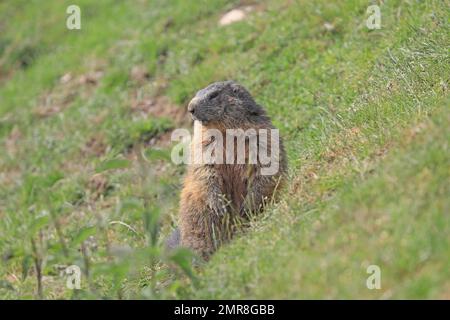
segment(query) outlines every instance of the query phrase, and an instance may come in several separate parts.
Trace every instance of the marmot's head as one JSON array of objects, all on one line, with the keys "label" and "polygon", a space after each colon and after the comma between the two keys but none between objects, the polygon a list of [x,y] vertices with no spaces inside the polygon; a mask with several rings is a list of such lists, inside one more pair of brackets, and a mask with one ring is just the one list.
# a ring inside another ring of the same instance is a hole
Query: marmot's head
[{"label": "marmot's head", "polygon": [[244,87],[233,81],[225,81],[223,82],[216,82],[197,92],[195,96],[190,102],[188,106],[188,110],[194,120],[198,120],[205,124],[218,124],[227,127],[238,127],[247,123],[251,123],[258,122],[261,118],[265,118],[265,110],[255,102],[250,94]]}]

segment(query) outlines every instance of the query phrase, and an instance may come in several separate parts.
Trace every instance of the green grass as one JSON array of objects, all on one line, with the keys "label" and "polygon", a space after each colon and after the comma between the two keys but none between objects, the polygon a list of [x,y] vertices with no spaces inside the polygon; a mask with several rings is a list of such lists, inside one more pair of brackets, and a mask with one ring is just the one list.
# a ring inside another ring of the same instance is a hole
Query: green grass
[{"label": "green grass", "polygon": [[[449,205],[450,122],[448,89],[450,72],[449,1],[389,1],[381,5],[382,29],[369,31],[365,25],[367,1],[299,1],[261,1],[244,21],[220,28],[217,23],[223,13],[239,5],[239,1],[138,1],[79,1],[82,13],[82,30],[70,31],[65,28],[65,9],[71,2],[60,1],[0,3],[0,142],[2,149],[0,156],[0,298],[37,298],[36,258],[42,267],[42,298],[338,298],[450,298]],[[168,257],[159,244],[176,223],[178,200],[184,168],[170,163],[170,147],[157,139],[174,128],[187,125],[163,110],[180,111],[195,92],[210,82],[233,78],[246,86],[266,109],[284,137],[290,164],[289,183],[280,202],[272,206],[241,235],[218,251],[208,263],[191,270],[189,253],[182,251]],[[54,265],[82,265],[82,291],[69,291]],[[366,267],[372,264],[380,266],[382,274],[382,290],[368,290]],[[136,109],[138,99],[164,102],[160,112]],[[144,80],[132,75],[135,67],[146,72]],[[325,22],[333,25],[332,31],[324,28]],[[60,80],[70,72],[69,81]]]}]

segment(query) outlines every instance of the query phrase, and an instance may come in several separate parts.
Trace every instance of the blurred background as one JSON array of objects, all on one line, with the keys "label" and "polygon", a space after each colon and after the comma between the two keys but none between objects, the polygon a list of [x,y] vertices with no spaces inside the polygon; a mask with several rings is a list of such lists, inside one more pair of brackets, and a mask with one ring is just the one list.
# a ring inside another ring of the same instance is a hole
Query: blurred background
[{"label": "blurred background", "polygon": [[[449,34],[449,1],[324,1],[291,0],[273,1],[150,1],[21,1],[0,1],[0,299],[182,298],[327,298],[389,299],[394,298],[450,298],[449,203]],[[178,197],[185,168],[170,161],[172,129],[192,127],[185,106],[196,91],[213,82],[232,78],[245,86],[266,110],[283,136],[288,153],[290,170],[289,183],[280,202],[272,206],[241,235],[217,252],[207,265],[192,265],[192,254],[185,249],[167,253],[161,244],[177,223]],[[369,266],[377,265],[381,273],[381,288],[368,288]],[[376,5],[380,14],[380,28],[369,28],[373,13],[367,7]],[[73,288],[74,275],[80,278],[80,289]],[[79,274],[70,271],[69,266],[78,266]]]}]

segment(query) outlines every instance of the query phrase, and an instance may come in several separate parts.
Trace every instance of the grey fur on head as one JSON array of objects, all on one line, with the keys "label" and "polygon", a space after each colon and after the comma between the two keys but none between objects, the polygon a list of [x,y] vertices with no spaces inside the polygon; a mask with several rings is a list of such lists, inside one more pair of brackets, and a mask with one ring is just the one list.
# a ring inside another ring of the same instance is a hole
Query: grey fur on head
[{"label": "grey fur on head", "polygon": [[217,82],[210,84],[206,88],[199,90],[190,102],[188,106],[188,110],[194,120],[198,120],[207,125],[212,122],[215,123],[220,123],[227,128],[236,128],[243,124],[254,123],[261,121],[261,117],[265,117],[265,112],[263,108],[256,103],[249,92],[245,88],[234,81],[230,80],[229,81]]}]

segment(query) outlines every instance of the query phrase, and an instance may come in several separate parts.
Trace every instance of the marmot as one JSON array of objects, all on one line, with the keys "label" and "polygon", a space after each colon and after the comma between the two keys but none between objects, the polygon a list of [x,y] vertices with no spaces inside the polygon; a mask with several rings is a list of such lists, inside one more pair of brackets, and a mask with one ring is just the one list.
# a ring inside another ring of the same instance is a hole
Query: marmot
[{"label": "marmot", "polygon": [[[227,157],[231,151],[231,156],[235,161],[231,163],[223,155],[215,158],[217,163],[195,163],[189,165],[181,195],[179,217],[179,227],[166,242],[169,247],[177,246],[179,241],[181,246],[188,247],[207,260],[219,245],[232,237],[239,221],[245,221],[249,214],[259,212],[263,207],[265,202],[273,199],[277,190],[281,189],[287,168],[285,152],[277,131],[277,155],[273,150],[271,136],[275,129],[263,108],[255,102],[250,93],[242,86],[233,81],[215,82],[199,91],[188,105],[188,110],[196,124],[193,130],[199,129],[203,134],[192,140],[191,150],[200,146],[206,148],[219,143]],[[238,153],[237,138],[232,143],[234,148],[226,145],[226,140],[228,129],[241,129],[246,132],[255,132],[259,148],[269,149],[268,154],[274,155],[272,160],[277,161],[276,172],[262,174],[262,170],[267,164],[263,165],[258,152],[256,161],[250,162],[250,136],[244,136],[244,163],[237,161]],[[219,142],[207,132],[212,130],[223,134],[224,140]],[[259,145],[262,131],[268,132],[266,147]],[[225,160],[221,164],[217,159]]]}]

